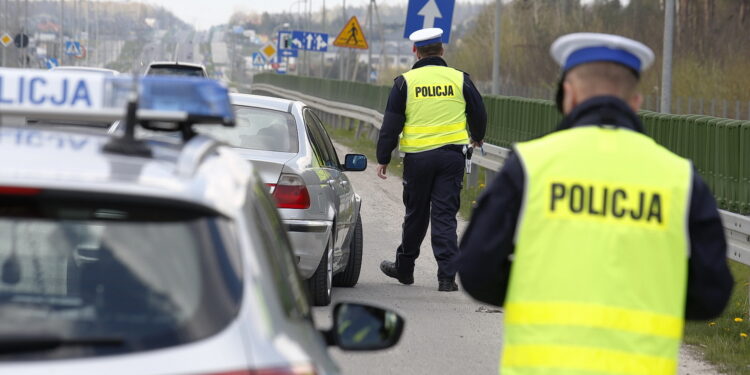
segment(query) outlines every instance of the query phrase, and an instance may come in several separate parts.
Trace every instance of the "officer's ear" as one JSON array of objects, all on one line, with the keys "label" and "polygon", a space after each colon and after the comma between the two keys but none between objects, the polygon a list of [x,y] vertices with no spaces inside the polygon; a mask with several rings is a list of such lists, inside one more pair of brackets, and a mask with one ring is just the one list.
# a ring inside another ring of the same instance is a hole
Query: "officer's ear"
[{"label": "officer's ear", "polygon": [[639,93],[636,93],[632,95],[628,101],[628,103],[633,111],[637,113],[641,108],[643,101],[643,95]]},{"label": "officer's ear", "polygon": [[566,79],[562,83],[562,90],[563,94],[562,101],[562,109],[563,115],[567,115],[579,104],[578,100],[578,96],[576,91],[571,81]]}]

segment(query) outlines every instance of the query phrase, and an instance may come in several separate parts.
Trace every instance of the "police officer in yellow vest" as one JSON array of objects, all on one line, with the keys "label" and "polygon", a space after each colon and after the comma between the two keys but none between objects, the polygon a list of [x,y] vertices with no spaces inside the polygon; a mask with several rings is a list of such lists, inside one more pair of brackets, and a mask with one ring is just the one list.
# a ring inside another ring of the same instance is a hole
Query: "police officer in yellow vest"
[{"label": "police officer in yellow vest", "polygon": [[397,145],[405,154],[403,180],[404,187],[403,200],[406,208],[401,243],[397,249],[395,262],[383,261],[380,267],[382,272],[404,284],[413,284],[414,263],[419,254],[422,241],[430,224],[433,252],[438,264],[438,291],[454,291],[458,289],[455,280],[454,259],[458,252],[456,222],[465,163],[463,151],[470,142],[479,147],[485,134],[486,113],[481,96],[467,74],[449,67],[443,59],[442,30],[438,28],[429,28],[416,31],[410,35],[418,60],[411,70],[396,78],[386,108],[377,146],[378,176],[386,179],[386,169],[391,159],[391,154]]},{"label": "police officer in yellow vest", "polygon": [[563,68],[557,104],[565,116],[556,131],[541,138],[517,144],[500,173],[480,199],[461,243],[457,270],[466,291],[480,301],[504,307],[504,341],[500,372],[504,375],[527,374],[676,374],[684,319],[708,319],[721,314],[734,284],[726,262],[726,244],[715,200],[690,161],[672,153],[647,136],[636,114],[643,98],[635,91],[640,73],[654,61],[653,51],[639,42],[615,35],[579,33],[562,36],[551,46],[551,54]]}]

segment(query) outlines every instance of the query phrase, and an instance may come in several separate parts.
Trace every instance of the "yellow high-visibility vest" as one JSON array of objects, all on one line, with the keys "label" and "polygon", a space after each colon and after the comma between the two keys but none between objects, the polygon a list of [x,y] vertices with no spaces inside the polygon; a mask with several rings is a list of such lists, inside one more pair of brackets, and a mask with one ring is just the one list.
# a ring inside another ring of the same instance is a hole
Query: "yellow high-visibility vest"
[{"label": "yellow high-visibility vest", "polygon": [[502,375],[579,374],[675,375],[683,330],[689,245],[688,234],[688,217],[692,172],[691,162],[670,152],[645,135],[628,129],[587,126],[556,132],[539,139],[515,145],[526,174],[526,186],[516,237],[516,245],[505,308],[505,337],[500,371]]},{"label": "yellow high-visibility vest", "polygon": [[450,144],[469,144],[469,137],[466,127],[465,99],[462,92],[464,73],[453,68],[441,66],[424,66],[403,74],[408,90],[405,113],[406,119],[400,141],[400,150],[404,152],[420,152],[438,148]]}]

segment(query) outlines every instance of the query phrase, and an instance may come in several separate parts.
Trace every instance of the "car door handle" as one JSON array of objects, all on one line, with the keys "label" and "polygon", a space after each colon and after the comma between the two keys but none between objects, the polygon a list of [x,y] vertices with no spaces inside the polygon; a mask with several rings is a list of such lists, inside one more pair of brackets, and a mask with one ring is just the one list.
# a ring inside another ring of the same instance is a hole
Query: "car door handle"
[{"label": "car door handle", "polygon": [[335,180],[331,179],[330,179],[326,181],[327,184],[332,187],[334,186]]},{"label": "car door handle", "polygon": [[344,180],[345,181],[342,181],[341,180],[340,185],[345,186],[346,186],[350,183],[349,182]]}]

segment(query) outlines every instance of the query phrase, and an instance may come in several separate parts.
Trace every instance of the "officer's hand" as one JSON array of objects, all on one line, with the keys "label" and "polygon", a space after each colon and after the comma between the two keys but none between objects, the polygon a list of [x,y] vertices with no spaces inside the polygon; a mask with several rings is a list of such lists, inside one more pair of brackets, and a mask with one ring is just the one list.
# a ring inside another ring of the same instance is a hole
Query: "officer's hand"
[{"label": "officer's hand", "polygon": [[482,147],[483,143],[483,141],[476,141],[472,140],[471,143],[472,146],[476,148],[478,148]]},{"label": "officer's hand", "polygon": [[378,177],[379,177],[382,179],[386,179],[387,177],[386,173],[387,167],[387,163],[386,165],[380,164],[379,163],[376,169]]}]

